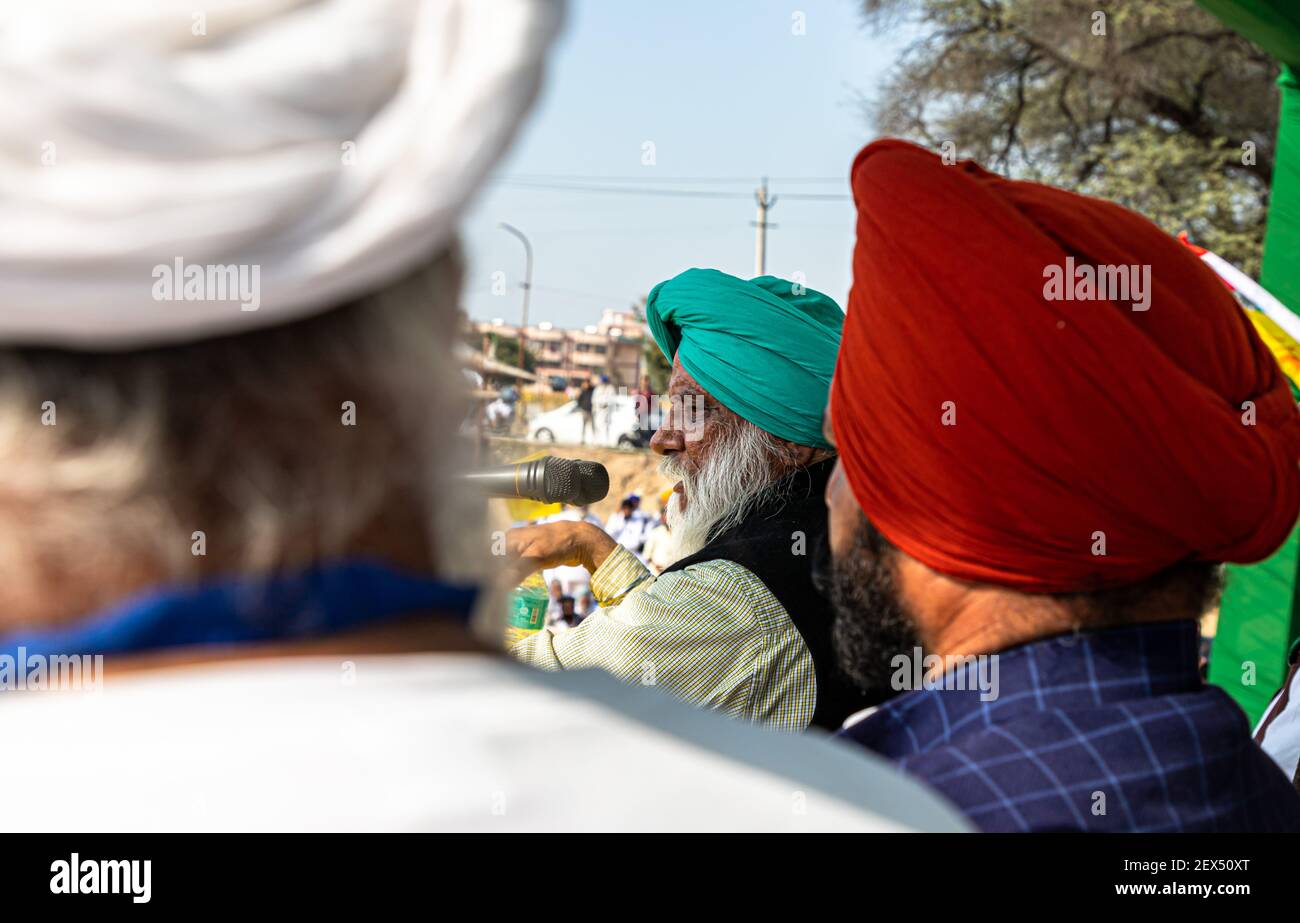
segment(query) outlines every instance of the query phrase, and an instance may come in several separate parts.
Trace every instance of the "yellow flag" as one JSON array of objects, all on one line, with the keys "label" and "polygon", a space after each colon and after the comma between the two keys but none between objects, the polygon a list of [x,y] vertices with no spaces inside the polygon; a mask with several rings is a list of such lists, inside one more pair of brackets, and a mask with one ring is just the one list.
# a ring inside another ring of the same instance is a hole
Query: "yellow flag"
[{"label": "yellow flag", "polygon": [[[563,504],[559,503],[546,504],[531,500],[521,499],[506,499],[506,504],[512,521],[531,521],[560,513],[563,509]],[[539,459],[551,453],[544,450],[539,450],[513,460],[510,464],[514,464]]]},{"label": "yellow flag", "polygon": [[1246,312],[1264,343],[1268,346],[1284,372],[1293,383],[1300,387],[1300,345],[1269,317],[1258,311],[1250,310]]}]

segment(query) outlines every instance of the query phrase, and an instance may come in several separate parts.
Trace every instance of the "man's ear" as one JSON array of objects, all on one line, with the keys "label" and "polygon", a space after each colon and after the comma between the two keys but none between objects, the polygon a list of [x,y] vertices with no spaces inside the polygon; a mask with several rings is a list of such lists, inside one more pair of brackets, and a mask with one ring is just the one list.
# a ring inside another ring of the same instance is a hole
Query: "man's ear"
[{"label": "man's ear", "polygon": [[813,462],[814,458],[818,451],[817,448],[790,442],[786,442],[793,450],[793,456],[796,464],[801,467],[807,466]]}]

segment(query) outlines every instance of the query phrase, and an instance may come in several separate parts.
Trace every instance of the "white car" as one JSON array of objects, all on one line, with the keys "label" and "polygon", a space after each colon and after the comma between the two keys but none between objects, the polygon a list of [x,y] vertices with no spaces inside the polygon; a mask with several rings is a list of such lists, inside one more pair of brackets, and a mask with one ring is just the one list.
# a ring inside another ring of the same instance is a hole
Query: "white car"
[{"label": "white car", "polygon": [[[583,416],[576,401],[570,401],[555,409],[537,416],[530,421],[528,431],[530,439],[536,441],[578,445],[583,442]],[[605,431],[604,423],[598,411],[595,416],[594,433],[588,432],[587,443],[597,445],[631,447],[637,445],[638,422],[635,398],[618,396],[614,398],[609,432]]]}]

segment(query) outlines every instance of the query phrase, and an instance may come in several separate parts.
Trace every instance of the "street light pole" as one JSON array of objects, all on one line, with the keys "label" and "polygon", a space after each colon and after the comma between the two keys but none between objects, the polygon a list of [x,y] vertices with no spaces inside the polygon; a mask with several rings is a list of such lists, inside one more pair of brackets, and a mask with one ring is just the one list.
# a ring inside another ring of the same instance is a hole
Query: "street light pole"
[{"label": "street light pole", "polygon": [[523,298],[521,324],[519,332],[519,367],[526,372],[525,358],[526,354],[526,328],[528,324],[528,314],[533,262],[533,253],[530,241],[524,233],[515,227],[505,222],[500,222],[499,227],[521,241],[524,247],[526,260],[524,281],[522,284]]}]

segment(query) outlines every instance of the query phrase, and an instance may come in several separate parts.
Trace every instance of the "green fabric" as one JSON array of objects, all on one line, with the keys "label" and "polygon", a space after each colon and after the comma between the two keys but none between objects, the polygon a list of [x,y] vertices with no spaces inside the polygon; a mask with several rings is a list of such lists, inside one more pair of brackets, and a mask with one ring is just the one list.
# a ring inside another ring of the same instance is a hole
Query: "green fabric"
[{"label": "green fabric", "polygon": [[[1223,687],[1256,723],[1286,674],[1288,649],[1300,630],[1300,608],[1297,604],[1297,574],[1300,569],[1300,530],[1295,531],[1279,551],[1265,561],[1251,566],[1230,566],[1208,673],[1211,681]],[[1200,5],[1282,63],[1279,129],[1260,283],[1293,310],[1300,309],[1300,88],[1293,70],[1300,67],[1300,4],[1295,0],[1200,0]]]},{"label": "green fabric", "polygon": [[1260,282],[1269,291],[1293,311],[1300,311],[1300,83],[1291,69],[1285,68],[1278,82],[1281,93],[1279,127]]},{"label": "green fabric", "polygon": [[1209,681],[1222,687],[1246,712],[1252,724],[1257,722],[1287,674],[1287,656],[1293,634],[1294,597],[1297,567],[1300,563],[1300,529],[1296,529],[1273,556],[1255,565],[1228,567],[1217,632],[1213,644],[1208,673]]},{"label": "green fabric", "polygon": [[1294,0],[1198,0],[1200,6],[1212,13],[1232,29],[1264,50],[1283,64],[1300,65],[1300,5]]},{"label": "green fabric", "polygon": [[[1294,532],[1286,544],[1271,558],[1252,566],[1229,566],[1216,639],[1212,651],[1209,678],[1232,695],[1254,723],[1260,719],[1271,697],[1286,677],[1289,646],[1300,632],[1300,607],[1297,603],[1297,574],[1300,569],[1300,532]],[[1279,82],[1282,98],[1277,148],[1260,283],[1293,310],[1300,305],[1300,87],[1290,69],[1285,69]],[[1242,680],[1251,678],[1250,668],[1254,670],[1254,686]]]},{"label": "green fabric", "polygon": [[690,269],[654,287],[647,301],[646,316],[652,334],[669,362],[678,357],[683,368],[711,395],[730,410],[772,435],[803,445],[830,448],[822,433],[822,421],[838,350],[844,313],[832,299],[807,287],[767,275],[747,281],[712,269]]}]

